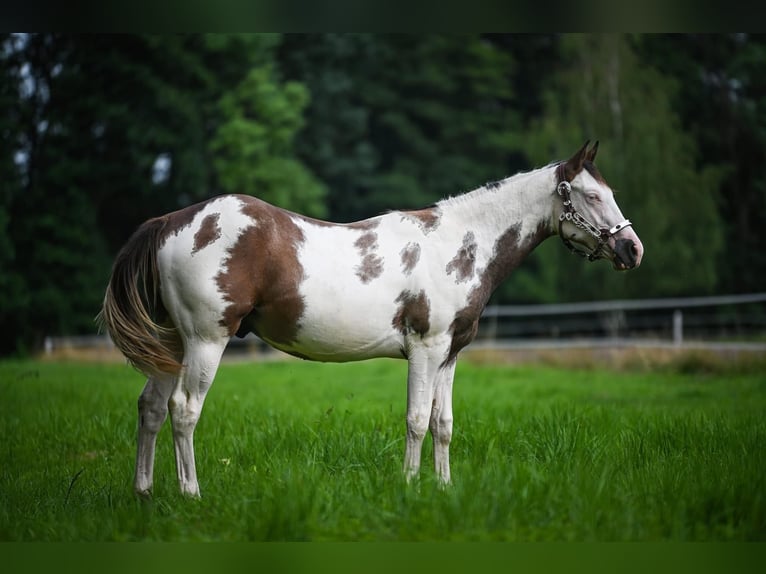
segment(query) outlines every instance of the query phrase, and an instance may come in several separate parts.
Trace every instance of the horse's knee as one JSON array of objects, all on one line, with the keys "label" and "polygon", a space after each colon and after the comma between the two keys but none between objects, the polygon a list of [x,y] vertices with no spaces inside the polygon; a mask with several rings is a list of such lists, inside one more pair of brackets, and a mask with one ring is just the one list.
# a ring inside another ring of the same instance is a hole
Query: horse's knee
[{"label": "horse's knee", "polygon": [[201,413],[201,406],[197,403],[199,402],[187,397],[184,393],[174,393],[169,400],[169,406],[174,434],[185,434],[194,430]]},{"label": "horse's knee", "polygon": [[415,414],[408,414],[407,419],[407,432],[408,438],[418,441],[422,441],[423,440],[428,429],[428,418],[421,413],[417,413]]}]

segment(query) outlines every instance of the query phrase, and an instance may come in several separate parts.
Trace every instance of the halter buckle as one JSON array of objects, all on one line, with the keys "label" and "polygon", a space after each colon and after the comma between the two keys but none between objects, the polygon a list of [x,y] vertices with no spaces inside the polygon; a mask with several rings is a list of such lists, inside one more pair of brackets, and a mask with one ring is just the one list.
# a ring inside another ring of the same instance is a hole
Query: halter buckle
[{"label": "halter buckle", "polygon": [[567,180],[562,180],[557,187],[557,192],[560,196],[564,197],[568,197],[571,192],[571,185]]}]

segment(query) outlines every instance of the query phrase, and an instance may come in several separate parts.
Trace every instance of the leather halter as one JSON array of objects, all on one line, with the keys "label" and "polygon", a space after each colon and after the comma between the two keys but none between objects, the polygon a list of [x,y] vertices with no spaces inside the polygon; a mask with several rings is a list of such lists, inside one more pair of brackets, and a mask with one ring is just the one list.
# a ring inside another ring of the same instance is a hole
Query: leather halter
[{"label": "leather halter", "polygon": [[[572,252],[580,256],[585,257],[590,261],[605,258],[604,248],[609,238],[623,229],[633,225],[627,218],[610,228],[600,228],[593,224],[580,214],[574,207],[571,200],[571,184],[566,178],[564,172],[564,162],[557,166],[557,175],[559,182],[556,189],[563,202],[563,210],[559,217],[558,234],[565,246]],[[565,222],[569,222],[597,239],[597,244],[589,253],[584,245],[571,242],[563,233],[562,227]]]}]

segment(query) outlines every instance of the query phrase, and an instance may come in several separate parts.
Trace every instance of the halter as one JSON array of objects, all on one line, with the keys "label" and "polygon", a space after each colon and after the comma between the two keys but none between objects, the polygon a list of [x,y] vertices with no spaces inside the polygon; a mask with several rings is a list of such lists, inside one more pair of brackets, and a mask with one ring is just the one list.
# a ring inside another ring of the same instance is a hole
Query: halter
[{"label": "halter", "polygon": [[[591,262],[605,257],[603,249],[609,238],[623,229],[632,225],[631,221],[626,219],[610,228],[600,228],[593,224],[580,214],[574,207],[571,200],[571,183],[564,178],[563,169],[563,164],[558,164],[557,173],[560,180],[556,189],[563,202],[563,211],[559,216],[558,234],[565,246],[572,252],[580,256],[585,257]],[[596,238],[598,242],[594,248],[589,252],[580,245],[576,245],[564,236],[562,228],[564,222],[569,222]]]}]

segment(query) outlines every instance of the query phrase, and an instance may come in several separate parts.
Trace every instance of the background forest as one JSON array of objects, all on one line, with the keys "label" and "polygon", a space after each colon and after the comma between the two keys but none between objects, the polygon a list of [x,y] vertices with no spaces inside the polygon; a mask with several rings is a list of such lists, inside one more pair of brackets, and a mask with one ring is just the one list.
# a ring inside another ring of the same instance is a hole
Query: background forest
[{"label": "background forest", "polygon": [[553,241],[545,242],[494,296],[494,303],[522,303],[763,291],[766,259],[761,233],[766,217],[766,36],[730,35],[76,35],[41,34],[0,36],[0,355],[34,350],[47,335],[91,333],[115,253],[141,221],[220,193],[246,193],[310,215],[346,222],[398,208],[416,207],[570,155],[587,139],[601,140],[598,163],[644,243],[647,254],[639,271],[618,275],[606,264],[586,264]]}]

